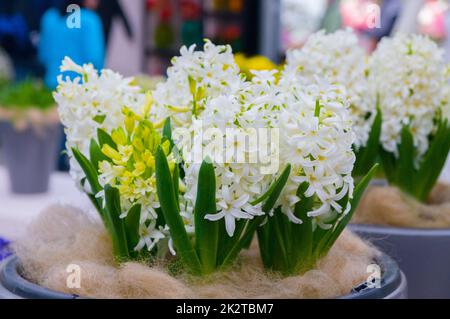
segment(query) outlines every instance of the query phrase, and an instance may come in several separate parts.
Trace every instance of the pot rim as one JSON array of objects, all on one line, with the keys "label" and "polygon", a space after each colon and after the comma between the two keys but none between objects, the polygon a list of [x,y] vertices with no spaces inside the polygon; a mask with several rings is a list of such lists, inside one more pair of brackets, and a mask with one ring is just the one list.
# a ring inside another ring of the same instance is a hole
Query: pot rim
[{"label": "pot rim", "polygon": [[[3,266],[0,262],[0,291],[2,287],[8,292],[21,298],[42,299],[78,299],[85,298],[75,294],[68,294],[54,291],[31,282],[23,277],[21,273],[21,267],[19,259],[15,256],[12,256],[3,261]],[[393,294],[400,289],[404,289],[406,285],[406,281],[397,264],[392,258],[385,254],[380,255],[382,256],[376,258],[375,262],[381,265],[383,273],[381,280],[381,288],[373,288],[367,287],[367,283],[363,283],[353,288],[349,294],[341,296],[336,299],[381,299]]]},{"label": "pot rim", "polygon": [[379,265],[382,271],[381,282],[381,288],[369,288],[366,282],[365,282],[353,288],[351,292],[348,294],[338,298],[339,299],[383,299],[395,293],[399,289],[406,289],[406,279],[399,267],[396,261],[386,254],[382,253],[381,255],[375,258],[374,263]]},{"label": "pot rim", "polygon": [[0,267],[0,288],[3,286],[7,291],[21,298],[40,299],[77,299],[81,297],[74,294],[73,295],[57,292],[43,287],[25,279],[21,273],[19,259],[14,255],[4,260],[2,269]]},{"label": "pot rim", "polygon": [[418,228],[400,227],[379,225],[361,224],[353,224],[349,224],[349,229],[353,231],[363,231],[372,233],[376,235],[385,235],[408,236],[431,237],[441,236],[446,237],[450,236],[450,228]]}]

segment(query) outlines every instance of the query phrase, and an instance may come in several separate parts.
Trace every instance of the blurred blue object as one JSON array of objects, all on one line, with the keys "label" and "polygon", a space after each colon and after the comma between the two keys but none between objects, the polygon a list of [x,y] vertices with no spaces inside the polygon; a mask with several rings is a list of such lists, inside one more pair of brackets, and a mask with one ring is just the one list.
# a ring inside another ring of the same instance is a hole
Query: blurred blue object
[{"label": "blurred blue object", "polygon": [[8,1],[0,0],[0,45],[8,54],[11,58],[13,63],[15,74],[14,78],[18,81],[33,75],[38,72],[39,68],[35,58],[36,51],[31,41],[30,30],[24,13],[20,10],[19,1]]},{"label": "blurred blue object", "polygon": [[12,255],[12,252],[10,248],[10,242],[0,237],[0,261]]},{"label": "blurred blue object", "polygon": [[[80,13],[81,21],[79,28],[69,28],[67,24],[68,15],[61,15],[60,10],[54,9],[49,9],[44,15],[42,19],[40,41],[38,51],[39,59],[44,66],[45,70],[45,74],[44,83],[51,89],[57,88],[57,77],[61,74],[60,69],[61,63],[65,56],[68,56],[78,64],[92,63],[96,69],[102,69],[104,64],[105,56],[105,41],[102,24],[98,15],[93,11],[86,9],[81,9]],[[64,76],[68,75],[73,77],[73,74],[65,73]]]},{"label": "blurred blue object", "polygon": [[15,38],[17,44],[21,47],[25,47],[28,43],[29,40],[28,35],[28,28],[25,20],[22,14],[17,13],[12,15],[0,14],[0,36],[1,38],[9,36]]}]

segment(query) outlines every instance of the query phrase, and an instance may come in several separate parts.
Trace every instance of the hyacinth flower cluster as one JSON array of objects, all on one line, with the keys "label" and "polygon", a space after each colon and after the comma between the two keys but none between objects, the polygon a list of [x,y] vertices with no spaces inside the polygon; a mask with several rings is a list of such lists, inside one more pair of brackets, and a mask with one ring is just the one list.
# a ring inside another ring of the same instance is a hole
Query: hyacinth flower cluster
[{"label": "hyacinth flower cluster", "polygon": [[381,114],[377,106],[377,102],[367,98],[369,94],[368,83],[368,58],[363,48],[359,45],[357,37],[351,29],[340,30],[330,34],[320,31],[310,36],[301,49],[289,51],[287,55],[286,67],[284,73],[284,79],[289,82],[307,84],[315,81],[319,77],[334,85],[339,85],[343,95],[349,104],[350,116],[353,123],[353,129],[356,136],[353,147],[356,155],[356,160],[353,171],[354,177],[360,177],[366,174],[376,161],[381,129]]},{"label": "hyacinth flower cluster", "polygon": [[[173,66],[168,69],[168,78],[151,93],[144,95],[131,82],[110,71],[104,71],[99,75],[88,65],[81,67],[66,61],[64,67],[80,74],[77,80],[61,79],[56,96],[68,137],[68,144],[77,172],[73,175],[87,193],[102,217],[113,240],[116,256],[125,259],[145,256],[165,258],[169,249],[186,271],[195,275],[204,275],[224,269],[234,264],[241,250],[247,247],[256,234],[263,263],[266,269],[288,275],[301,273],[313,268],[318,260],[326,255],[349,221],[373,173],[374,167],[355,188],[352,175],[355,158],[353,147],[355,141],[348,101],[339,86],[323,81],[316,81],[306,84],[287,78],[276,79],[276,71],[255,71],[250,81],[240,74],[229,46],[216,46],[207,41],[203,49],[196,52],[194,47],[181,49],[181,56],[173,59]],[[239,138],[240,134],[247,134],[258,129],[269,129],[271,136],[258,144],[249,144]],[[234,153],[220,152],[227,141],[244,155],[241,159]],[[264,148],[269,161],[248,159]],[[215,148],[207,148],[214,136],[226,142]],[[229,136],[227,129],[233,129],[239,136]],[[214,132],[208,136],[200,132]]]},{"label": "hyacinth flower cluster", "polygon": [[441,172],[450,149],[450,127],[446,111],[448,107],[449,68],[444,63],[443,52],[434,41],[426,37],[418,35],[405,35],[401,34],[389,39],[383,39],[370,59],[369,89],[372,100],[378,98],[383,117],[380,141],[380,157],[386,177],[389,183],[398,187],[406,193],[411,195],[420,201],[426,201]]}]

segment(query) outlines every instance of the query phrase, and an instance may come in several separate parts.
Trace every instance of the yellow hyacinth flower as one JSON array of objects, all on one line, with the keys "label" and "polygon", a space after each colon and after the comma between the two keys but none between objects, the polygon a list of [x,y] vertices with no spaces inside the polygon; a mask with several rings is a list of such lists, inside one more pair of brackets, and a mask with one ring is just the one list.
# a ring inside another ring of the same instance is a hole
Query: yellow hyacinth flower
[{"label": "yellow hyacinth flower", "polygon": [[117,146],[113,147],[105,143],[101,149],[102,153],[108,157],[108,161],[101,162],[99,172],[103,180],[115,187],[119,190],[121,198],[125,201],[134,203],[136,201],[146,206],[147,195],[157,196],[155,192],[155,172],[156,168],[155,159],[155,153],[160,145],[164,152],[169,158],[169,167],[172,172],[176,165],[170,153],[170,141],[167,140],[163,142],[161,134],[155,129],[155,125],[148,118],[153,99],[152,94],[147,94],[145,105],[142,106],[143,115],[139,115],[125,106],[122,111],[124,118],[123,127],[119,127],[111,131],[111,138]]}]

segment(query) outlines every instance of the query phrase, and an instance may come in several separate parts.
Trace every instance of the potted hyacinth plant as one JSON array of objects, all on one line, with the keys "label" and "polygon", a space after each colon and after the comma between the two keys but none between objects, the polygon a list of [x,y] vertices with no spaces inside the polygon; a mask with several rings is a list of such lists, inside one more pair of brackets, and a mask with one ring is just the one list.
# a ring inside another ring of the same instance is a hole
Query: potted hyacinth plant
[{"label": "potted hyacinth plant", "polygon": [[[372,297],[383,298],[402,293],[400,272],[387,256],[382,258],[360,241],[356,246],[364,248],[356,253],[353,236],[338,254],[330,255],[356,207],[375,170],[375,165],[355,187],[352,175],[355,159],[353,148],[354,138],[347,101],[338,87],[314,82],[308,85],[289,79],[276,81],[274,71],[255,72],[251,82],[240,74],[229,46],[216,46],[207,40],[203,51],[182,47],[180,56],[173,59],[167,79],[152,92],[142,95],[131,79],[125,79],[110,70],[103,70],[100,74],[90,65],[78,66],[66,57],[62,68],[79,73],[80,77],[74,80],[60,78],[60,84],[55,96],[67,136],[67,145],[71,159],[71,172],[78,186],[85,191],[96,209],[111,241],[114,259],[94,259],[109,249],[109,245],[74,256],[75,246],[63,248],[72,252],[70,256],[52,250],[44,257],[34,254],[30,260],[21,251],[33,254],[34,249],[19,250],[24,269],[30,277],[50,289],[90,296],[125,296],[121,290],[145,292],[147,297],[181,296],[185,298],[208,297],[264,296],[281,297],[280,291],[290,291],[289,297],[300,297],[299,286],[322,292],[318,296],[339,297],[331,293],[339,284],[337,279],[319,289],[314,275],[323,271],[320,265],[330,258],[329,270],[341,258],[351,257],[342,263],[346,279],[362,271],[365,279],[368,264],[380,261],[383,272],[382,289],[352,289],[354,282],[344,289],[347,298]],[[94,273],[86,275],[79,291],[62,285],[60,275],[69,262],[82,263]],[[91,233],[90,243],[79,248],[88,250],[98,238]],[[360,256],[365,260],[361,269],[352,268]],[[37,245],[40,240],[29,233],[28,244]],[[57,242],[60,247],[71,234],[64,233]],[[105,282],[111,274],[118,277],[111,286]],[[302,276],[312,276],[309,284],[301,280]],[[252,140],[260,131],[268,133]],[[54,261],[46,267],[44,260]],[[38,269],[44,273],[33,274]],[[106,293],[101,287],[111,289]]]},{"label": "potted hyacinth plant", "polygon": [[364,225],[355,225],[354,229],[359,233],[376,240],[377,244],[397,258],[409,280],[409,290],[412,297],[450,297],[450,276],[448,272],[449,260],[436,252],[450,244],[448,197],[448,186],[436,183],[445,163],[450,147],[450,127],[446,113],[448,108],[448,67],[444,64],[443,53],[433,41],[425,36],[400,34],[391,39],[382,40],[370,59],[369,87],[372,93],[368,96],[374,101],[378,95],[379,105],[383,115],[379,154],[385,175],[390,187],[375,187],[369,191],[355,217],[357,222]]},{"label": "potted hyacinth plant", "polygon": [[27,80],[20,83],[7,83],[2,86],[0,93],[0,116],[2,151],[9,173],[12,192],[24,194],[47,192],[50,174],[56,164],[59,138],[61,133],[59,121],[51,91],[47,90],[41,83],[34,80]]}]

